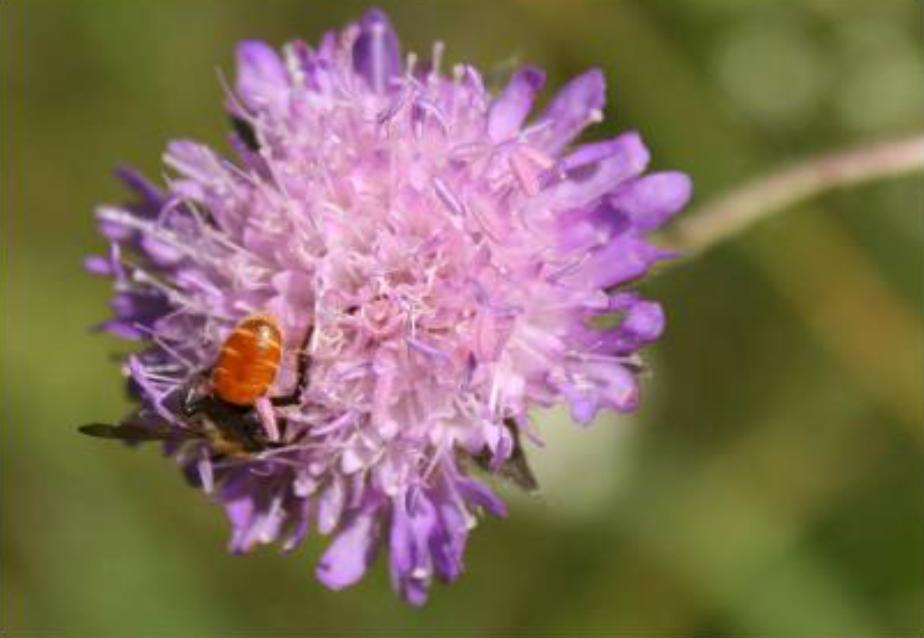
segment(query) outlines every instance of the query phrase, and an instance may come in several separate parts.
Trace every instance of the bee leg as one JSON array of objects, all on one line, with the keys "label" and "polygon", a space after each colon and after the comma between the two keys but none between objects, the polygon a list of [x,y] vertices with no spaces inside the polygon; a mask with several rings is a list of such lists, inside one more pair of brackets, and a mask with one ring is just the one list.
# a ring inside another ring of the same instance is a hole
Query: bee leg
[{"label": "bee leg", "polygon": [[300,392],[295,392],[282,396],[272,397],[269,399],[272,405],[276,407],[284,407],[294,405],[298,403],[300,398]]},{"label": "bee leg", "polygon": [[283,396],[275,397],[271,398],[272,405],[279,407],[294,405],[300,402],[302,395],[308,384],[308,376],[311,360],[308,350],[313,331],[313,324],[307,330],[298,351],[296,384],[291,393]]},{"label": "bee leg", "polygon": [[262,424],[268,440],[274,442],[280,440],[280,434],[273,407],[272,401],[266,397],[260,397],[255,403],[256,410]]}]

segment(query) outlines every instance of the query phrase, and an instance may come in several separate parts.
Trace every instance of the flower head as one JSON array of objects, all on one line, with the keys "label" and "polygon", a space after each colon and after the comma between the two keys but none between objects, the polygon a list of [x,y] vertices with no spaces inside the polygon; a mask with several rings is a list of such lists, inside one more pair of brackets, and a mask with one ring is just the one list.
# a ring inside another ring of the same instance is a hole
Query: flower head
[{"label": "flower head", "polygon": [[[481,511],[503,516],[506,508],[493,492],[470,474],[472,458],[499,472],[521,455],[518,433],[531,435],[529,408],[567,403],[576,422],[587,423],[602,409],[630,412],[638,404],[638,349],[658,337],[665,323],[661,307],[626,288],[665,254],[647,242],[644,235],[682,207],[689,195],[689,179],[674,171],[643,176],[649,155],[637,133],[574,147],[576,135],[601,118],[605,92],[602,72],[593,69],[567,83],[540,114],[530,116],[545,75],[531,66],[517,71],[498,95],[488,93],[477,70],[464,64],[442,73],[439,44],[428,62],[401,54],[397,38],[385,14],[372,9],[357,23],[323,37],[316,49],[294,40],[281,53],[255,40],[238,45],[236,83],[226,102],[235,125],[233,159],[192,141],[170,142],[163,159],[173,175],[162,190],[129,170],[120,174],[138,198],[132,205],[99,208],[100,230],[111,243],[110,255],[88,259],[89,269],[115,278],[114,317],[103,326],[119,336],[142,340],[146,348],[129,359],[125,369],[141,406],[132,425],[168,433],[167,452],[178,459],[190,478],[224,506],[232,524],[231,551],[242,552],[276,540],[290,550],[313,528],[333,537],[317,568],[317,578],[335,590],[359,581],[379,547],[387,547],[393,588],[411,603],[422,604],[435,577],[449,582],[460,575],[466,538]],[[249,419],[263,429],[249,453],[231,454],[197,431],[194,419],[177,406],[177,396],[212,366],[239,319],[257,312],[273,317],[282,332],[282,361],[268,396],[224,419],[210,415],[219,431]],[[600,314],[619,317],[605,330],[591,323]],[[292,406],[273,405],[272,397],[294,392]],[[299,361],[308,362],[304,380],[299,378]]]}]

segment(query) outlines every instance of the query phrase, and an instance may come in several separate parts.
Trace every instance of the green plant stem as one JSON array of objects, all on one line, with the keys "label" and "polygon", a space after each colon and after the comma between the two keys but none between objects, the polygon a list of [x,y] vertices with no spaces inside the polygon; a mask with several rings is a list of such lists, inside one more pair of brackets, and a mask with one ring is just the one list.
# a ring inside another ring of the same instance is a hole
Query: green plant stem
[{"label": "green plant stem", "polygon": [[668,244],[688,255],[704,252],[718,243],[735,235],[772,214],[786,210],[798,203],[829,190],[875,180],[924,170],[924,133],[902,138],[814,156],[750,181],[699,207],[679,220],[668,233]]}]

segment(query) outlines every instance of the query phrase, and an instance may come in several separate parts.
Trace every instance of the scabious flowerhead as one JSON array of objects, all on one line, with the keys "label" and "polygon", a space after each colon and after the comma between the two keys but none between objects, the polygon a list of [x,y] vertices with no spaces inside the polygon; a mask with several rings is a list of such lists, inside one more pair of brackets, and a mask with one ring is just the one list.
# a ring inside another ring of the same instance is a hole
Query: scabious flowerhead
[{"label": "scabious flowerhead", "polygon": [[[659,337],[665,320],[660,306],[628,289],[664,254],[644,237],[685,204],[691,187],[685,175],[669,171],[643,176],[649,154],[636,132],[576,147],[573,140],[589,124],[601,120],[605,92],[602,72],[593,69],[568,82],[539,114],[530,116],[545,75],[531,66],[515,72],[497,96],[487,91],[477,70],[464,64],[442,73],[440,44],[427,62],[402,52],[385,14],[371,9],[358,23],[324,36],[316,48],[295,40],[278,52],[258,41],[238,46],[236,82],[226,101],[235,125],[233,159],[192,141],[171,141],[163,158],[172,173],[163,189],[126,170],[120,175],[137,197],[131,205],[99,207],[98,220],[111,248],[108,256],[88,259],[88,268],[115,279],[114,318],[102,325],[119,336],[141,340],[145,348],[125,363],[130,385],[141,405],[136,422],[165,424],[178,433],[166,446],[191,479],[225,507],[232,525],[231,550],[239,553],[275,540],[290,550],[313,528],[333,537],[315,572],[324,584],[337,590],[360,580],[379,547],[387,546],[392,586],[408,602],[422,604],[434,578],[450,582],[461,574],[466,537],[482,511],[504,516],[505,506],[487,486],[469,474],[474,457],[496,472],[517,455],[520,431],[532,436],[529,408],[567,403],[575,421],[588,424],[601,409],[629,412],[638,404],[638,349]],[[307,381],[294,406],[261,409],[260,422],[283,424],[275,446],[246,455],[222,455],[205,439],[185,437],[189,422],[166,400],[198,373],[209,369],[239,319],[256,311],[274,316],[284,334],[282,366],[270,395],[287,393],[294,386],[300,347],[311,357]],[[604,329],[592,321],[602,315],[619,317]]]}]

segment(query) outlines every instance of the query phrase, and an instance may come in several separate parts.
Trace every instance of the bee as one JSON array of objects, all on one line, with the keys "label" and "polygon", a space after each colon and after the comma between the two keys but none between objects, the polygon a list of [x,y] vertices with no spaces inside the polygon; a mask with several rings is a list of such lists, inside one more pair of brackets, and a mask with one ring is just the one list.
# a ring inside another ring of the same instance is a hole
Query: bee
[{"label": "bee", "polygon": [[[282,407],[298,403],[307,385],[310,360],[307,350],[313,329],[309,327],[297,354],[297,376],[295,386],[289,395],[266,397],[277,376],[283,356],[283,336],[277,321],[269,314],[255,313],[242,319],[223,343],[213,365],[197,373],[165,398],[162,405],[186,427],[173,426],[164,418],[143,410],[133,413],[117,424],[93,423],[79,427],[79,431],[90,436],[135,442],[200,439],[207,441],[214,455],[220,457],[249,458],[267,449],[281,447],[285,444],[267,432],[266,419],[271,419],[275,428],[274,417],[261,416],[259,406],[261,402],[269,407]],[[280,422],[281,433],[285,435],[285,420]]]},{"label": "bee", "polygon": [[510,434],[513,446],[510,456],[497,467],[492,466],[490,451],[486,448],[472,458],[481,469],[504,479],[526,492],[535,492],[539,489],[539,485],[531,468],[521,444],[519,429],[514,420],[508,417],[504,419],[503,424]]},{"label": "bee", "polygon": [[235,116],[231,116],[231,122],[234,132],[244,145],[251,151],[256,152],[260,150],[260,146],[256,132],[251,124],[242,118]]}]

